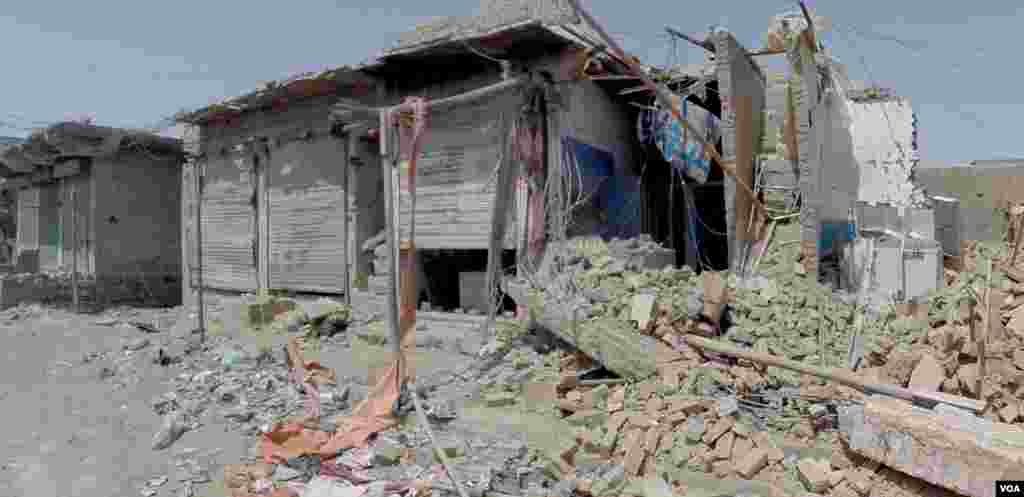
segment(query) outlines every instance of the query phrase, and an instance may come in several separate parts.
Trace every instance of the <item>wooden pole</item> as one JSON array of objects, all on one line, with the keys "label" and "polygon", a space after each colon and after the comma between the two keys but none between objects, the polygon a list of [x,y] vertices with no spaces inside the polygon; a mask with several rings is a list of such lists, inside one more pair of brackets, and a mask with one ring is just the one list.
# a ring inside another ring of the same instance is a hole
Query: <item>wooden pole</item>
[{"label": "wooden pole", "polygon": [[637,61],[630,57],[627,57],[621,47],[608,34],[600,24],[583,8],[578,0],[568,0],[576,12],[593,27],[614,55],[623,61],[632,74],[641,80],[647,88],[654,92],[656,97],[662,106],[670,110],[674,118],[685,128],[690,130],[696,140],[701,143],[706,153],[720,165],[725,173],[734,178],[737,183],[752,200],[765,220],[771,218],[765,206],[760,201],[750,185],[737,176],[734,164],[725,162],[714,146],[692,128],[688,122],[682,117],[679,107],[675,105],[668,90],[663,87],[657,85],[647,77]]},{"label": "wooden pole", "polygon": [[768,354],[738,348],[722,342],[688,334],[683,336],[685,342],[694,347],[774,367],[778,367],[834,381],[849,387],[868,393],[875,393],[902,399],[921,405],[933,405],[937,403],[943,403],[969,410],[976,413],[984,410],[986,404],[970,399],[933,392],[922,392],[891,385],[867,383],[858,377],[845,370],[833,368],[822,368]]},{"label": "wooden pole", "polygon": [[343,135],[339,137],[342,143],[342,154],[343,182],[344,195],[343,196],[343,231],[345,238],[345,245],[344,264],[345,270],[343,276],[345,280],[343,286],[345,292],[344,299],[345,304],[351,307],[352,298],[352,274],[351,276],[352,266],[350,263],[352,255],[349,253],[349,249],[352,245],[350,238],[350,199],[352,198],[350,190],[351,186],[350,175],[351,170],[349,156],[351,152],[349,135]]},{"label": "wooden pole", "polygon": [[380,135],[381,171],[384,187],[387,230],[386,230],[389,248],[388,269],[389,279],[388,306],[388,322],[393,351],[397,358],[401,352],[401,335],[399,325],[399,303],[398,224],[398,208],[397,169],[391,158],[390,149],[394,145],[390,143],[392,132],[389,120],[385,112],[380,112],[380,118],[381,124]]},{"label": "wooden pole", "polygon": [[197,161],[193,166],[193,171],[195,178],[197,196],[196,197],[196,209],[195,224],[196,240],[197,262],[197,286],[196,290],[197,298],[197,308],[198,330],[200,334],[201,342],[205,343],[206,337],[206,326],[203,272],[202,223],[202,209],[205,175],[205,164],[201,161]]},{"label": "wooden pole", "polygon": [[[987,339],[991,329],[991,322],[992,318],[991,305],[993,260],[991,257],[988,262],[984,303],[985,301],[984,322],[986,325],[984,329],[980,331],[980,335],[976,342],[976,349],[978,357],[978,374],[976,382],[976,387],[977,395],[979,400],[984,400],[983,391],[983,380],[986,374],[986,351]],[[970,319],[974,320],[973,311]]]},{"label": "wooden pole", "polygon": [[79,239],[78,232],[78,218],[79,214],[77,200],[77,182],[72,180],[70,193],[71,211],[72,251],[72,262],[71,266],[72,272],[71,278],[73,307],[76,313],[80,311],[78,252]]}]

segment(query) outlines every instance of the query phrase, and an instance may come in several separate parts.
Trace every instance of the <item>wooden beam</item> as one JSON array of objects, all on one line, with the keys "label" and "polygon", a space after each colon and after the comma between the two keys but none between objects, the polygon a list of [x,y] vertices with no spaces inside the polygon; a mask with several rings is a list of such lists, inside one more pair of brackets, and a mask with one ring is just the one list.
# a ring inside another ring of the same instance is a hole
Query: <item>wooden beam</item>
[{"label": "wooden beam", "polygon": [[674,29],[666,26],[665,30],[671,35],[684,40],[700,48],[702,48],[712,53],[716,53],[715,47],[707,41],[701,41],[691,36]]},{"label": "wooden beam", "polygon": [[[755,141],[755,120],[753,98],[749,95],[736,95],[734,99],[735,113],[735,141],[736,145],[735,154],[737,183],[741,180],[752,184],[754,180]],[[751,218],[753,199],[744,195],[735,195],[734,200],[735,225],[733,235],[737,242],[749,242],[757,239],[757,232],[751,228]]]}]

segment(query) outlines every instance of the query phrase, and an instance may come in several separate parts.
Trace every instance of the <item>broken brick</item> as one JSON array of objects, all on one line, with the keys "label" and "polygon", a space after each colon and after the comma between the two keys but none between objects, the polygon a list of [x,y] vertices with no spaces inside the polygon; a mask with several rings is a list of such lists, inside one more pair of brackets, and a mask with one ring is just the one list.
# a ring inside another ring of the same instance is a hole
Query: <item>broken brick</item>
[{"label": "broken brick", "polygon": [[646,412],[653,417],[658,416],[660,412],[663,408],[665,404],[663,400],[657,397],[654,397],[647,401],[646,408]]},{"label": "broken brick", "polygon": [[864,468],[860,468],[846,473],[846,484],[858,494],[863,496],[868,495],[871,491],[873,486],[872,473],[870,470]]},{"label": "broken brick", "polygon": [[581,404],[564,399],[560,399],[557,403],[557,405],[560,409],[574,413],[583,409]]},{"label": "broken brick", "polygon": [[678,387],[680,384],[680,380],[681,368],[673,364],[669,365],[665,365],[659,366],[659,376],[663,384],[670,387]]},{"label": "broken brick", "polygon": [[583,405],[588,408],[596,408],[603,404],[608,399],[609,393],[609,388],[605,385],[601,385],[592,389],[584,394],[582,401]]},{"label": "broken brick", "polygon": [[625,401],[625,389],[622,387],[617,387],[611,391],[608,401],[608,408],[609,412],[615,412],[623,410]]},{"label": "broken brick", "polygon": [[565,420],[571,425],[580,426],[595,427],[606,422],[608,418],[608,414],[604,410],[590,409],[577,411]]},{"label": "broken brick", "polygon": [[831,497],[861,497],[861,495],[856,491],[851,483],[847,482],[843,482],[831,490]]},{"label": "broken brick", "polygon": [[845,478],[845,472],[841,470],[838,470],[829,472],[829,482],[830,486],[834,487],[840,484]]},{"label": "broken brick", "polygon": [[972,363],[960,367],[957,373],[957,377],[961,388],[973,396],[977,396],[978,367],[977,363]]},{"label": "broken brick", "polygon": [[729,417],[721,418],[721,419],[710,428],[703,436],[703,442],[710,445],[712,444],[720,437],[730,430],[735,422],[734,418]]},{"label": "broken brick", "polygon": [[733,468],[731,463],[727,460],[720,460],[712,462],[712,472],[716,477],[720,478],[724,478],[728,477],[731,473]]},{"label": "broken brick", "polygon": [[664,433],[661,429],[653,428],[647,431],[645,439],[645,449],[648,454],[655,455],[657,452]]},{"label": "broken brick", "polygon": [[670,414],[683,413],[690,415],[698,414],[707,410],[708,406],[707,402],[702,401],[684,400],[674,401],[670,404],[668,411]]},{"label": "broken brick", "polygon": [[575,403],[581,402],[583,398],[583,394],[578,390],[570,390],[566,395],[566,399]]},{"label": "broken brick", "polygon": [[626,442],[626,452],[624,461],[627,475],[634,476],[639,475],[646,457],[645,444],[645,437],[643,431],[638,430],[631,432]]},{"label": "broken brick", "polygon": [[579,381],[579,377],[574,374],[565,374],[567,375],[562,375],[558,384],[558,388],[562,390],[568,390],[574,388],[578,385]]},{"label": "broken brick", "polygon": [[717,439],[712,455],[714,460],[726,459],[730,459],[732,455],[732,449],[735,436],[731,432],[727,432]]},{"label": "broken brick", "polygon": [[524,386],[523,398],[524,396],[524,402],[528,408],[534,408],[553,405],[558,401],[557,392],[557,385],[553,383],[529,383]]},{"label": "broken brick", "polygon": [[643,401],[647,400],[655,394],[657,390],[657,384],[651,381],[646,381],[639,384],[637,396],[639,400]]},{"label": "broken brick", "polygon": [[517,396],[511,393],[493,393],[485,396],[485,402],[488,407],[502,407],[512,405],[517,402]]},{"label": "broken brick", "polygon": [[1009,399],[1007,405],[999,411],[999,416],[1002,421],[1008,423],[1014,423],[1020,416],[1020,410],[1015,399]]},{"label": "broken brick", "polygon": [[1017,349],[1013,355],[1013,361],[1016,367],[1020,369],[1024,370],[1024,349]]},{"label": "broken brick", "polygon": [[816,460],[808,459],[803,459],[797,463],[797,472],[801,481],[810,492],[821,493],[829,488],[829,476],[830,472],[826,464]]},{"label": "broken brick", "polygon": [[945,379],[945,368],[930,354],[923,354],[917,365],[914,369],[909,381],[909,388],[915,390],[931,392],[937,391]]},{"label": "broken brick", "polygon": [[738,461],[753,450],[754,446],[753,442],[746,438],[734,436],[733,444],[730,458],[734,461]]},{"label": "broken brick", "polygon": [[768,465],[768,452],[763,449],[754,449],[741,457],[736,464],[736,470],[738,474],[744,478],[750,479]]},{"label": "broken brick", "polygon": [[628,418],[627,414],[623,412],[618,412],[610,415],[606,423],[605,427],[607,432],[614,433],[618,433],[626,422]]},{"label": "broken brick", "polygon": [[662,423],[670,427],[674,427],[687,420],[689,416],[684,413],[678,413],[669,416],[662,421]]},{"label": "broken brick", "polygon": [[645,429],[654,426],[658,424],[656,420],[649,415],[645,414],[633,414],[628,417],[629,422],[630,426],[638,428]]}]

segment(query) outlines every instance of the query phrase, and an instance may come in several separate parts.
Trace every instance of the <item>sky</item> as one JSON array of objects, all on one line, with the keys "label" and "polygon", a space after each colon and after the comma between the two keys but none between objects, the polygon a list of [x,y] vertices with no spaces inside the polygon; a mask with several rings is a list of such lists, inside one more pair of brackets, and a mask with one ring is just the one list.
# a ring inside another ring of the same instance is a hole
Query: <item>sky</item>
[{"label": "sky", "polygon": [[[306,0],[292,4],[262,0],[177,0],[173,2],[110,0],[88,2],[36,0],[32,2],[12,2],[0,12],[0,39],[5,66],[0,103],[0,135],[25,136],[31,127],[90,115],[96,124],[124,127],[150,127],[180,110],[196,108],[255,89],[263,83],[302,72],[364,62],[393,45],[401,33],[433,18],[474,13],[480,0]],[[847,65],[851,78],[890,87],[910,100],[918,115],[919,147],[923,160],[941,162],[1024,157],[1024,140],[1014,137],[1024,106],[1018,88],[1022,67],[1000,61],[1020,58],[1012,41],[1024,18],[1024,3],[1010,0],[989,0],[973,3],[878,0],[811,0],[807,5],[833,24],[826,42],[839,60]],[[677,0],[582,0],[589,10],[626,50],[649,64],[701,63],[704,54],[680,41],[675,49],[664,29],[666,24],[686,33],[702,32],[714,25],[726,27],[749,48],[760,48],[773,15],[798,8],[794,0],[727,0],[684,2]],[[770,70],[784,70],[778,59],[767,62]]]}]

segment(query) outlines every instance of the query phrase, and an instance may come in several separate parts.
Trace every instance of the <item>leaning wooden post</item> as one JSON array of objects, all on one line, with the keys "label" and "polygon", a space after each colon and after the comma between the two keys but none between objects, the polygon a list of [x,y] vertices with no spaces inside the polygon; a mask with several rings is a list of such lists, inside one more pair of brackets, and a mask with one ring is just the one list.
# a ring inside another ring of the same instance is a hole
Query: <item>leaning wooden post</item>
[{"label": "leaning wooden post", "polygon": [[78,247],[79,243],[78,230],[78,218],[79,214],[77,200],[77,182],[71,181],[71,188],[70,197],[71,207],[72,254],[72,262],[71,266],[72,273],[71,278],[73,307],[76,313],[80,311],[79,281],[78,266]]},{"label": "leaning wooden post", "polygon": [[193,173],[195,177],[196,189],[197,194],[196,199],[195,222],[196,240],[197,262],[197,286],[196,291],[198,303],[197,317],[198,321],[198,328],[202,343],[206,341],[206,328],[203,271],[202,228],[202,206],[204,186],[204,167],[202,162],[197,162],[193,164]]},{"label": "leaning wooden post", "polygon": [[[991,329],[991,284],[993,265],[993,261],[991,257],[988,262],[984,303],[985,303],[984,319],[985,327],[977,338],[976,343],[976,349],[978,357],[978,376],[976,382],[976,388],[979,400],[983,400],[983,380],[986,374],[986,344],[989,333]],[[974,317],[972,311],[972,322]]]}]

